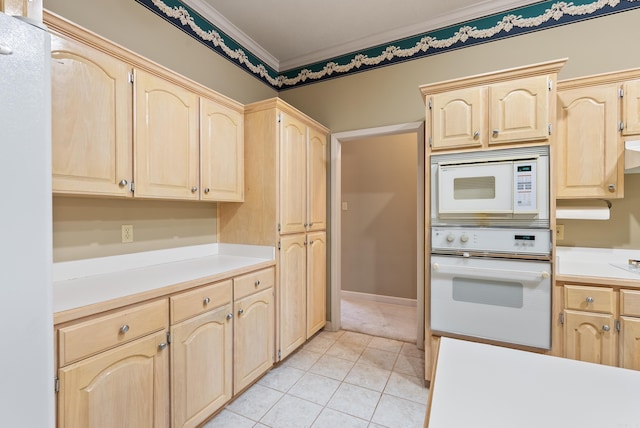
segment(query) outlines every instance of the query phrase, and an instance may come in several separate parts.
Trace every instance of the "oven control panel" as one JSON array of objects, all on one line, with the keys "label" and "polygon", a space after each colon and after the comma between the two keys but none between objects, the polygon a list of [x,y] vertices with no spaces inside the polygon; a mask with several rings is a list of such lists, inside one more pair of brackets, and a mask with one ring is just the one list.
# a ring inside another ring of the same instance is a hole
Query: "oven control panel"
[{"label": "oven control panel", "polygon": [[523,254],[550,255],[552,243],[551,238],[551,231],[547,229],[487,228],[463,227],[432,227],[431,240],[432,252],[437,253],[466,252],[512,254]]}]

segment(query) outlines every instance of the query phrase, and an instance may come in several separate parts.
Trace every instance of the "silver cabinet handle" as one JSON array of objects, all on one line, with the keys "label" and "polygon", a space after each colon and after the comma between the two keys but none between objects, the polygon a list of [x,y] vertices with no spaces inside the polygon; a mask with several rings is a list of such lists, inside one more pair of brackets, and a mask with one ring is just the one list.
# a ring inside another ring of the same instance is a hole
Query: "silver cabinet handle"
[{"label": "silver cabinet handle", "polygon": [[165,342],[158,344],[158,349],[161,351],[165,349],[167,347],[167,343]]},{"label": "silver cabinet handle", "polygon": [[614,184],[609,184],[608,187],[608,189],[610,192],[614,192],[616,189],[616,185]]},{"label": "silver cabinet handle", "polygon": [[238,311],[238,315],[242,315],[244,312],[244,310],[243,309],[239,309]]},{"label": "silver cabinet handle", "polygon": [[199,187],[194,186],[191,188],[191,192],[193,193],[197,192],[198,188]]},{"label": "silver cabinet handle", "polygon": [[585,299],[588,304],[595,302],[593,301],[595,300],[591,297],[588,297]]},{"label": "silver cabinet handle", "polygon": [[204,306],[205,305],[208,305],[210,302],[211,301],[209,297],[205,297],[203,301]]},{"label": "silver cabinet handle", "polygon": [[256,288],[257,287],[260,285],[260,281],[258,279],[257,282],[256,280],[254,284]]},{"label": "silver cabinet handle", "polygon": [[473,138],[477,140],[478,139],[480,134],[479,131],[475,131],[473,134]]},{"label": "silver cabinet handle", "polygon": [[604,329],[602,330],[606,332],[610,331],[610,329],[609,325],[603,325],[602,329]]},{"label": "silver cabinet handle", "polygon": [[125,324],[121,326],[119,330],[120,333],[123,334],[127,333],[130,329],[129,325]]},{"label": "silver cabinet handle", "polygon": [[122,179],[119,183],[120,186],[123,187],[127,185],[128,183],[129,182],[125,179]]},{"label": "silver cabinet handle", "polygon": [[233,314],[232,313],[228,313],[226,316],[227,321],[228,320],[231,320],[233,318]]},{"label": "silver cabinet handle", "polygon": [[499,130],[497,129],[495,129],[492,131],[493,137],[497,137],[499,133]]},{"label": "silver cabinet handle", "polygon": [[209,189],[208,187],[204,189],[204,193],[207,194],[210,192],[210,187]]}]

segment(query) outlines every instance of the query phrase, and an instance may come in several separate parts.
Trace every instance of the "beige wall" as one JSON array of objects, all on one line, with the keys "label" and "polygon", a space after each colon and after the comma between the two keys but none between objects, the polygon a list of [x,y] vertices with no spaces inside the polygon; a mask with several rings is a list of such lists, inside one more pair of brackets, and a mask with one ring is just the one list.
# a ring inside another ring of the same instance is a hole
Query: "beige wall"
[{"label": "beige wall", "polygon": [[342,143],[342,201],[348,203],[348,210],[341,212],[341,290],[404,298],[416,299],[417,221],[417,143],[415,133],[354,140]]},{"label": "beige wall", "polygon": [[107,0],[103,1],[83,0],[43,0],[45,8],[69,20],[197,82],[244,104],[272,97],[277,95],[275,91],[251,75],[197,41],[133,0]]},{"label": "beige wall", "polygon": [[[126,200],[53,196],[53,252],[54,262],[74,260],[123,254],[169,248],[212,243],[217,242],[217,226],[216,205],[212,203],[142,200]],[[134,225],[134,243],[121,243],[121,228],[123,224]]]}]

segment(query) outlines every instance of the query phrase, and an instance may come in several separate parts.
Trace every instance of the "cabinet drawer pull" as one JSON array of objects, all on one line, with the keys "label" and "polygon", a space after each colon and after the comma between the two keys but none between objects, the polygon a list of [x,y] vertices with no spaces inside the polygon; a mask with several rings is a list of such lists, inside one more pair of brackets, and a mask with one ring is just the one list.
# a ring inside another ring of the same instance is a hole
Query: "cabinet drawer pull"
[{"label": "cabinet drawer pull", "polygon": [[616,189],[616,188],[615,184],[610,184],[608,185],[608,189],[610,192],[614,192]]},{"label": "cabinet drawer pull", "polygon": [[499,131],[498,129],[494,129],[492,132],[494,138],[498,136],[499,135]]},{"label": "cabinet drawer pull", "polygon": [[123,187],[127,185],[128,183],[129,182],[125,179],[122,179],[119,183],[120,186]]},{"label": "cabinet drawer pull", "polygon": [[480,135],[479,131],[475,131],[473,134],[473,138],[477,140],[478,139]]},{"label": "cabinet drawer pull", "polygon": [[165,342],[158,344],[158,349],[161,351],[165,349],[167,347],[167,343]]},{"label": "cabinet drawer pull", "polygon": [[191,192],[193,193],[197,192],[198,188],[199,187],[194,186],[191,188]]},{"label": "cabinet drawer pull", "polygon": [[204,193],[207,194],[210,192],[210,187],[209,189],[208,187],[204,189]]},{"label": "cabinet drawer pull", "polygon": [[610,331],[610,329],[609,325],[603,325],[602,329],[604,329],[602,330],[606,332]]},{"label": "cabinet drawer pull", "polygon": [[211,301],[209,297],[205,297],[203,301],[204,306],[205,305],[208,305],[210,302]]},{"label": "cabinet drawer pull", "polygon": [[231,320],[233,318],[233,314],[232,313],[228,313],[226,316],[227,321],[228,320]]},{"label": "cabinet drawer pull", "polygon": [[239,309],[238,312],[238,314],[239,316],[243,314],[244,312],[244,310],[243,309]]},{"label": "cabinet drawer pull", "polygon": [[594,301],[593,297],[589,297],[591,296],[588,297],[584,300],[586,300],[586,303],[590,304],[594,302]]},{"label": "cabinet drawer pull", "polygon": [[256,280],[254,284],[256,288],[257,287],[260,285],[260,281],[258,279],[257,282]]},{"label": "cabinet drawer pull", "polygon": [[129,325],[125,324],[121,326],[119,330],[120,333],[123,334],[127,333],[130,329]]}]

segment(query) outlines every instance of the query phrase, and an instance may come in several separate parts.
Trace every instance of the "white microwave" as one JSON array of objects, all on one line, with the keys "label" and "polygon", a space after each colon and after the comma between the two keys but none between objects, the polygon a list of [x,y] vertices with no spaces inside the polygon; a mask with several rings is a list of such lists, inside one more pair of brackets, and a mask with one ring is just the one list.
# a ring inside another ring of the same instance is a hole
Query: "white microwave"
[{"label": "white microwave", "polygon": [[514,226],[539,227],[549,227],[549,146],[524,147],[523,148],[439,155],[431,155],[431,215],[432,225]]}]

